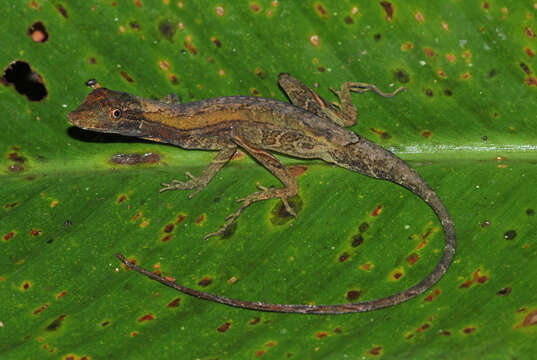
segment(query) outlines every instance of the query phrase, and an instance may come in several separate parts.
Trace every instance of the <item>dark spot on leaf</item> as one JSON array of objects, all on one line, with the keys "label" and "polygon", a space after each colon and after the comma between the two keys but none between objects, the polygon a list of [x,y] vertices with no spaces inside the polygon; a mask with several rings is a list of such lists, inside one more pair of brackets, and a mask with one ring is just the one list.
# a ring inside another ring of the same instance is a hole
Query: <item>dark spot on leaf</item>
[{"label": "dark spot on leaf", "polygon": [[250,321],[249,324],[250,325],[254,325],[259,323],[260,322],[260,318],[258,317],[256,317]]},{"label": "dark spot on leaf", "polygon": [[41,101],[48,95],[42,77],[37,72],[33,71],[28,63],[21,61],[14,61],[4,70],[0,82],[6,85],[10,85],[13,84],[15,89],[19,94],[24,95],[31,101]]},{"label": "dark spot on leaf", "polygon": [[428,295],[424,298],[424,301],[428,302],[432,302],[441,292],[440,289],[437,288],[434,290]]},{"label": "dark spot on leaf", "polygon": [[140,25],[136,22],[132,21],[134,22],[130,22],[130,24],[129,24],[131,28],[135,31],[138,31],[140,29]]},{"label": "dark spot on leaf", "polygon": [[39,229],[34,229],[36,228],[32,229],[30,232],[30,235],[36,237],[34,236],[38,236],[42,234],[42,231]]},{"label": "dark spot on leaf", "polygon": [[496,71],[495,69],[491,69],[489,72],[488,77],[491,78],[495,76],[496,75]]},{"label": "dark spot on leaf", "polygon": [[121,76],[127,81],[130,83],[132,83],[134,80],[124,71],[120,71]]},{"label": "dark spot on leaf", "polygon": [[218,332],[225,332],[230,328],[231,324],[231,322],[226,322],[219,327],[217,329]]},{"label": "dark spot on leaf", "polygon": [[191,42],[185,42],[184,45],[187,49],[192,55],[196,55],[197,54],[197,50]]},{"label": "dark spot on leaf", "polygon": [[173,25],[171,21],[166,20],[162,20],[159,25],[159,30],[162,35],[170,41],[172,41],[174,35],[176,31],[176,27]]},{"label": "dark spot on leaf", "polygon": [[362,233],[368,230],[369,226],[370,225],[366,222],[363,222],[359,227],[359,231]]},{"label": "dark spot on leaf", "polygon": [[511,294],[512,290],[511,286],[510,286],[503,288],[498,291],[497,292],[496,294],[500,296],[506,296]]},{"label": "dark spot on leaf", "polygon": [[537,86],[537,78],[533,77],[535,76],[530,76],[525,79],[525,83],[529,86]]},{"label": "dark spot on leaf", "polygon": [[524,48],[524,50],[529,57],[534,57],[535,54],[533,50],[528,47]]},{"label": "dark spot on leaf", "polygon": [[321,339],[327,336],[328,336],[328,332],[324,331],[319,331],[316,333],[316,337],[319,339]]},{"label": "dark spot on leaf", "polygon": [[517,234],[516,231],[517,230],[511,230],[507,231],[504,235],[504,239],[509,240],[511,240],[515,238]]},{"label": "dark spot on leaf", "polygon": [[372,128],[370,128],[371,131],[379,135],[380,135],[381,139],[386,140],[391,138],[391,135],[385,131],[380,129]]},{"label": "dark spot on leaf", "polygon": [[9,232],[3,236],[3,239],[4,241],[8,241],[14,237],[15,233],[14,231],[11,231]]},{"label": "dark spot on leaf", "polygon": [[376,346],[369,350],[369,353],[372,355],[376,356],[381,354],[382,352],[382,347],[380,346]]},{"label": "dark spot on leaf", "polygon": [[110,323],[110,321],[105,321],[101,323],[101,326],[104,327],[108,326]]},{"label": "dark spot on leaf", "polygon": [[195,223],[199,225],[199,224],[203,223],[203,220],[204,222],[206,218],[206,214],[204,213],[200,215],[195,221]]},{"label": "dark spot on leaf", "polygon": [[67,290],[63,290],[55,296],[57,297],[55,298],[59,299],[66,295],[67,294]]},{"label": "dark spot on leaf", "polygon": [[398,272],[393,273],[393,278],[396,280],[400,279],[403,275],[401,272],[397,271]]},{"label": "dark spot on leaf", "polygon": [[361,291],[357,290],[351,290],[347,292],[346,297],[349,301],[352,301],[358,299],[361,294]]},{"label": "dark spot on leaf", "polygon": [[536,325],[537,323],[537,310],[534,310],[525,317],[523,321],[522,326],[526,327]]},{"label": "dark spot on leaf", "polygon": [[363,243],[364,239],[362,236],[363,235],[355,235],[352,242],[352,247],[357,247]]},{"label": "dark spot on leaf", "polygon": [[534,209],[529,208],[529,209],[526,210],[526,214],[529,216],[533,216],[535,213]]},{"label": "dark spot on leaf", "polygon": [[432,89],[426,89],[425,92],[426,95],[430,97],[434,96],[433,95],[433,93]]},{"label": "dark spot on leaf", "polygon": [[461,283],[460,288],[467,288],[471,286],[473,282],[471,280],[467,280],[462,284]]},{"label": "dark spot on leaf", "polygon": [[450,89],[446,89],[445,91],[444,89],[444,94],[447,96],[452,96],[453,94],[453,93]]},{"label": "dark spot on leaf", "polygon": [[33,312],[34,315],[37,315],[38,314],[47,308],[49,305],[50,304],[46,303],[40,307]]},{"label": "dark spot on leaf", "polygon": [[203,278],[198,282],[199,287],[200,286],[206,287],[212,283],[212,279],[209,277],[207,276]]},{"label": "dark spot on leaf", "polygon": [[380,203],[370,214],[371,217],[377,217],[382,211],[382,206]]},{"label": "dark spot on leaf", "polygon": [[445,330],[440,333],[445,336],[450,336],[451,334],[451,332],[447,330]]},{"label": "dark spot on leaf", "polygon": [[408,83],[410,80],[410,75],[403,69],[396,69],[394,73],[395,78],[401,83]]},{"label": "dark spot on leaf", "polygon": [[256,3],[251,3],[250,6],[251,10],[256,13],[260,11],[260,6]]},{"label": "dark spot on leaf", "polygon": [[35,22],[29,27],[27,31],[27,35],[35,42],[42,43],[47,41],[49,37],[49,35],[43,23],[39,21]]},{"label": "dark spot on leaf", "polygon": [[391,3],[387,1],[381,1],[380,4],[383,8],[386,13],[386,19],[387,21],[391,21],[394,11],[393,7]]},{"label": "dark spot on leaf", "polygon": [[168,308],[177,307],[179,306],[181,300],[178,296],[178,298],[176,298],[169,303],[167,305]]},{"label": "dark spot on leaf", "polygon": [[526,74],[530,75],[532,73],[528,66],[524,63],[522,62],[519,64],[522,69]]},{"label": "dark spot on leaf", "polygon": [[381,35],[382,34],[378,33],[374,35],[374,39],[375,41],[379,41],[381,39]]},{"label": "dark spot on leaf", "polygon": [[529,39],[530,37],[531,39],[535,37],[535,34],[531,27],[526,27],[525,29],[525,33]]},{"label": "dark spot on leaf", "polygon": [[[271,215],[270,220],[273,225],[283,225],[291,221],[294,217],[288,213],[286,208],[282,201],[278,201],[271,211]],[[298,194],[293,197],[288,199],[288,203],[290,207],[294,210],[296,214],[300,213],[303,207],[303,200]]]},{"label": "dark spot on leaf", "polygon": [[325,72],[326,70],[327,69],[323,66],[319,66],[318,69],[319,72]]},{"label": "dark spot on leaf", "polygon": [[71,220],[68,219],[64,221],[63,226],[67,228],[71,227],[72,225],[72,224]]},{"label": "dark spot on leaf", "polygon": [[116,203],[119,204],[120,204],[127,200],[127,196],[125,195],[121,195],[117,198]]},{"label": "dark spot on leaf", "polygon": [[56,8],[59,12],[64,18],[68,18],[68,14],[66,9],[60,4],[58,4],[57,6],[56,4]]},{"label": "dark spot on leaf", "polygon": [[488,2],[484,1],[482,4],[483,8],[486,10],[488,10],[490,8],[490,4],[489,6]]},{"label": "dark spot on leaf", "polygon": [[339,260],[340,262],[344,262],[348,259],[349,255],[349,254],[345,252],[345,254],[344,252],[341,256],[340,254]]},{"label": "dark spot on leaf", "polygon": [[52,322],[44,329],[47,331],[54,331],[58,329],[62,324],[63,321],[66,316],[65,314],[62,314]]},{"label": "dark spot on leaf", "polygon": [[417,334],[418,333],[422,332],[430,328],[430,324],[426,323],[424,324],[417,329],[416,330]]},{"label": "dark spot on leaf", "polygon": [[132,331],[130,334],[131,337],[135,337],[140,333],[137,331]]},{"label": "dark spot on leaf", "polygon": [[350,17],[352,16],[346,16],[344,19],[345,23],[351,25],[349,24],[353,24],[354,22],[352,18]]},{"label": "dark spot on leaf", "polygon": [[470,326],[463,329],[463,331],[464,334],[469,334],[475,331],[476,329],[474,327]]},{"label": "dark spot on leaf", "polygon": [[89,63],[93,65],[97,63],[97,61],[94,57],[90,57],[89,59]]},{"label": "dark spot on leaf", "polygon": [[28,282],[24,282],[21,287],[22,287],[23,290],[26,290],[30,288],[31,286],[32,285]]},{"label": "dark spot on leaf", "polygon": [[167,235],[162,238],[161,237],[161,242],[166,242],[170,240],[173,236],[170,234]]},{"label": "dark spot on leaf", "polygon": [[47,244],[51,244],[54,240],[52,238],[46,241]]},{"label": "dark spot on leaf", "polygon": [[343,333],[342,332],[342,329],[340,327],[336,327],[334,330],[334,333],[339,334]]},{"label": "dark spot on leaf", "polygon": [[318,3],[315,4],[315,9],[319,16],[320,16],[325,19],[328,17],[328,13],[326,9],[324,8],[322,4]]},{"label": "dark spot on leaf", "polygon": [[168,233],[172,232],[173,231],[175,227],[174,225],[170,223],[171,224],[167,224],[164,229],[163,232]]},{"label": "dark spot on leaf", "polygon": [[13,203],[8,203],[4,204],[3,208],[8,209],[13,208],[19,205],[19,203],[17,202],[11,202]]},{"label": "dark spot on leaf", "polygon": [[420,257],[417,253],[413,253],[407,257],[406,260],[410,266],[414,265],[419,259]]},{"label": "dark spot on leaf", "polygon": [[428,130],[424,130],[421,132],[421,136],[428,139],[429,138],[432,136],[432,132]]},{"label": "dark spot on leaf", "polygon": [[137,320],[140,322],[144,322],[151,321],[155,319],[155,316],[153,314],[149,313],[144,315]]},{"label": "dark spot on leaf", "polygon": [[217,38],[213,37],[211,40],[215,45],[218,48],[220,48],[222,45],[221,41]]},{"label": "dark spot on leaf", "polygon": [[177,215],[177,219],[175,223],[177,225],[178,225],[182,223],[186,217],[186,215],[182,213],[180,213]]}]

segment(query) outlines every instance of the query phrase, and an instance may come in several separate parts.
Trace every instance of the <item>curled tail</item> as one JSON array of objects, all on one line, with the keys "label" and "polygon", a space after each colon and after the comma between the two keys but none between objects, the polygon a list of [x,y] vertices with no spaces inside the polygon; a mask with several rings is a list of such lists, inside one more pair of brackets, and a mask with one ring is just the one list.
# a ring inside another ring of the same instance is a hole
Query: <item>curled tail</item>
[{"label": "curled tail", "polygon": [[445,235],[445,246],[443,255],[440,261],[433,271],[424,279],[416,285],[399,293],[383,298],[356,303],[329,305],[270,304],[259,302],[244,301],[207,293],[186,287],[161,277],[130,262],[121,254],[116,255],[126,266],[139,272],[163,284],[186,294],[202,299],[244,309],[285,313],[322,314],[340,314],[370,311],[399,304],[423,293],[434,285],[446,272],[455,254],[456,242],[456,237],[454,225],[450,215],[445,206],[437,195],[415,171],[395,155],[379,146],[360,137],[359,142],[343,146],[334,147],[329,153],[332,158],[326,160],[353,171],[377,178],[392,181],[406,188],[424,200],[433,210],[442,224]]}]

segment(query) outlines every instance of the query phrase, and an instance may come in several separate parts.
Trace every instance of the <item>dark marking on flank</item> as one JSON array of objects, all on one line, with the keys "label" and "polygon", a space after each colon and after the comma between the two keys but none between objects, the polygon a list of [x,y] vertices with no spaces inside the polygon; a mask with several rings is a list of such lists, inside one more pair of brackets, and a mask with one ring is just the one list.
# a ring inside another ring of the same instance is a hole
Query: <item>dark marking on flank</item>
[{"label": "dark marking on flank", "polygon": [[510,230],[504,233],[504,239],[509,240],[510,240],[514,239],[517,235],[517,234],[516,230]]},{"label": "dark marking on flank", "polygon": [[41,101],[48,95],[41,75],[31,69],[30,65],[23,61],[14,61],[4,70],[0,82],[8,86],[13,84],[15,89],[18,93],[27,97],[29,101]]},{"label": "dark marking on flank", "polygon": [[364,239],[362,236],[363,235],[357,235],[353,237],[353,240],[351,244],[352,247],[357,247],[363,243]]},{"label": "dark marking on flank", "polygon": [[506,286],[508,287],[503,288],[496,292],[497,295],[502,296],[506,296],[510,295],[512,291],[512,287],[510,286]]},{"label": "dark marking on flank", "polygon": [[528,66],[527,64],[526,66],[526,64],[522,62],[519,64],[522,69],[526,74],[530,75],[532,73]]},{"label": "dark marking on flank", "polygon": [[526,214],[529,216],[533,216],[535,213],[534,209],[530,208],[526,210]]},{"label": "dark marking on flank", "polygon": [[208,276],[207,276],[203,278],[198,282],[199,287],[200,286],[205,287],[211,284],[212,283],[212,279]]},{"label": "dark marking on flank", "polygon": [[151,321],[155,319],[155,316],[153,314],[149,313],[144,315],[138,319],[138,322],[144,322]]},{"label": "dark marking on flank", "polygon": [[293,165],[288,167],[287,168],[287,169],[290,174],[291,175],[295,177],[295,178],[300,176],[305,173],[308,169],[308,167],[306,166],[297,165]]},{"label": "dark marking on flank", "polygon": [[171,308],[178,307],[180,303],[181,299],[181,298],[178,297],[176,298],[169,303],[167,305],[168,308]]},{"label": "dark marking on flank", "polygon": [[68,14],[66,9],[60,4],[58,4],[57,6],[56,4],[56,8],[59,12],[64,18],[68,18]]},{"label": "dark marking on flank", "polygon": [[346,297],[349,301],[353,301],[359,298],[361,294],[361,291],[357,290],[351,290],[346,293]]},{"label": "dark marking on flank", "polygon": [[150,152],[142,154],[138,153],[132,153],[124,154],[124,153],[113,155],[110,160],[114,163],[118,164],[127,165],[136,165],[142,163],[159,163],[161,159],[160,155],[156,153]]},{"label": "dark marking on flank", "polygon": [[386,19],[387,21],[391,21],[393,16],[394,11],[393,7],[391,3],[387,1],[381,1],[380,4],[383,8],[386,13]]},{"label": "dark marking on flank", "polygon": [[13,231],[11,231],[7,233],[3,236],[3,240],[7,242],[8,241],[12,239],[15,235],[15,232]]},{"label": "dark marking on flank", "polygon": [[124,71],[120,71],[121,76],[127,81],[130,83],[134,82],[134,80]]},{"label": "dark marking on flank", "polygon": [[171,21],[166,20],[162,20],[159,25],[158,27],[160,32],[164,37],[170,41],[173,41],[173,37],[176,31],[176,26],[173,25]]},{"label": "dark marking on flank", "polygon": [[61,326],[63,321],[66,316],[66,314],[62,314],[48,325],[45,329],[47,331],[55,331]]},{"label": "dark marking on flank", "polygon": [[42,22],[38,21],[32,24],[27,30],[27,35],[35,42],[42,43],[47,41],[49,37],[49,35],[44,24]]},{"label": "dark marking on flank", "polygon": [[406,70],[399,68],[394,71],[394,77],[401,83],[408,83],[410,80],[410,76]]},{"label": "dark marking on flank", "polygon": [[322,4],[318,3],[315,3],[315,9],[318,15],[324,19],[325,19],[328,17],[328,13],[326,9],[324,8]]},{"label": "dark marking on flank", "polygon": [[227,331],[230,327],[231,326],[231,322],[226,322],[219,327],[217,329],[218,332],[223,332]]}]

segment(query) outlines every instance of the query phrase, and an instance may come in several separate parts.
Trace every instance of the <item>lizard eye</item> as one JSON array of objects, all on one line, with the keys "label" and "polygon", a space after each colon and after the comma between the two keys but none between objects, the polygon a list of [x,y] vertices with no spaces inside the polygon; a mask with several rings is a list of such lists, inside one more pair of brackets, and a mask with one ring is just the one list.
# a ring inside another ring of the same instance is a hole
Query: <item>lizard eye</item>
[{"label": "lizard eye", "polygon": [[110,117],[114,119],[119,119],[121,116],[121,110],[119,109],[112,109],[110,112]]}]

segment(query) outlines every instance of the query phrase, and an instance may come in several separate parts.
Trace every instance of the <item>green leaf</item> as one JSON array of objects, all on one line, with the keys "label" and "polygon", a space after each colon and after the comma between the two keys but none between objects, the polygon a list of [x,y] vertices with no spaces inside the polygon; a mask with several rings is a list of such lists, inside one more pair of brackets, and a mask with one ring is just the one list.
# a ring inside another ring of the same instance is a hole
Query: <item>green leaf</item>
[{"label": "green leaf", "polygon": [[[240,359],[244,358],[349,359],[376,358],[532,358],[537,320],[536,268],[535,105],[536,78],[535,7],[527,2],[447,2],[263,1],[241,2],[183,1],[31,1],[2,6],[0,62],[4,70],[0,92],[2,158],[0,162],[0,295],[0,357],[5,358],[159,358]],[[122,267],[114,255],[118,252],[187,286],[235,298],[276,303],[333,304],[372,299],[400,292],[422,280],[437,264],[444,244],[439,221],[425,204],[403,188],[314,161],[279,157],[299,172],[298,220],[285,218],[278,201],[260,202],[248,208],[228,235],[203,242],[202,236],[217,229],[238,205],[233,201],[255,191],[256,181],[265,186],[281,184],[247,155],[233,159],[201,193],[189,201],[187,191],[159,192],[161,182],[184,178],[186,170],[198,176],[215,153],[188,150],[140,140],[102,135],[71,128],[65,116],[91,91],[85,84],[93,78],[102,86],[156,99],[175,92],[185,102],[226,95],[258,95],[286,100],[275,79],[280,72],[289,72],[332,101],[328,87],[338,88],[344,81],[370,82],[387,91],[403,85],[409,90],[389,100],[372,94],[352,95],[361,115],[352,130],[391,150],[409,162],[438,193],[453,216],[458,234],[457,257],[445,277],[428,293],[398,306],[369,313],[340,316],[312,316],[252,312],[210,303],[175,292]],[[47,96],[35,102],[44,92],[21,95],[25,88],[11,78],[18,70],[25,81],[41,84]]]}]

